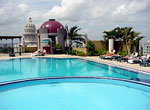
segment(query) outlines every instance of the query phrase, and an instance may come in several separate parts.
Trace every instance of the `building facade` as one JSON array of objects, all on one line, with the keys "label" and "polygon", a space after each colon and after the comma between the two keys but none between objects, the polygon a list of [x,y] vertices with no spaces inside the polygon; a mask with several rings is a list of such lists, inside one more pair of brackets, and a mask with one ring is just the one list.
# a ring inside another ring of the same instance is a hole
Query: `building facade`
[{"label": "building facade", "polygon": [[25,25],[23,37],[23,47],[37,47],[37,37],[36,28],[34,24],[33,25],[32,20],[30,16],[28,23]]},{"label": "building facade", "polygon": [[56,44],[60,44],[61,45],[63,50],[65,49],[65,39],[67,34],[66,30],[65,30],[63,25],[54,19],[49,19],[49,20],[43,23],[40,27],[38,31],[38,48],[41,49],[45,49],[47,54],[53,53],[53,52],[55,48]]},{"label": "building facade", "polygon": [[143,53],[143,55],[150,55],[150,40],[148,41],[146,42],[148,43],[144,43],[141,45],[141,49]]}]

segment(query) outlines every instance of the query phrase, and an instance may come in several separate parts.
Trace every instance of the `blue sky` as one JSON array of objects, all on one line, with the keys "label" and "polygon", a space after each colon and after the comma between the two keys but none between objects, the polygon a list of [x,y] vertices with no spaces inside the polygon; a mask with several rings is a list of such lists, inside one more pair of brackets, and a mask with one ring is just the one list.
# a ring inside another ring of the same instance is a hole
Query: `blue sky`
[{"label": "blue sky", "polygon": [[92,40],[101,40],[103,35],[103,31],[108,30],[110,30],[118,26],[122,27],[125,26],[130,26],[137,32],[141,32],[142,34],[141,35],[146,37],[141,41],[145,42],[150,39],[150,0],[31,0],[0,0],[0,35],[22,35],[23,33],[24,27],[27,22],[29,17],[32,17],[33,22],[36,26],[36,28],[38,28],[46,21],[51,18],[54,18],[65,26],[66,25],[70,26],[74,26],[76,25],[82,28],[83,29],[79,32],[85,34],[86,33],[88,34],[88,38]]}]

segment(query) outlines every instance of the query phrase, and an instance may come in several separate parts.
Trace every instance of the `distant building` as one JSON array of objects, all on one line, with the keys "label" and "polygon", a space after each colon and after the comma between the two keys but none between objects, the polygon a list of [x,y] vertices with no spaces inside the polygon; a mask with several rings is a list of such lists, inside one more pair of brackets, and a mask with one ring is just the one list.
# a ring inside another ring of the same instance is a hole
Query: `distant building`
[{"label": "distant building", "polygon": [[49,20],[45,22],[41,25],[39,30],[38,31],[38,48],[41,49],[45,49],[48,54],[50,53],[54,53],[53,52],[55,48],[56,44],[60,44],[61,45],[63,50],[65,49],[65,42],[67,33],[63,25],[54,19],[49,19]]},{"label": "distant building", "polygon": [[36,28],[34,24],[33,25],[32,20],[30,16],[28,23],[25,25],[23,37],[23,47],[37,47],[37,37]]},{"label": "distant building", "polygon": [[150,55],[150,40],[148,41],[146,42],[148,43],[144,43],[141,45],[141,49],[143,53],[143,55]]}]

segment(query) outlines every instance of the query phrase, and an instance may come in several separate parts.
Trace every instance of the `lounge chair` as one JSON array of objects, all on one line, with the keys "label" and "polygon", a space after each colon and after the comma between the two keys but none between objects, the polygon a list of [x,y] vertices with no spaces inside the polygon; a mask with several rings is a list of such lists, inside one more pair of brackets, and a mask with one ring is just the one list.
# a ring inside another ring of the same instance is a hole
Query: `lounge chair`
[{"label": "lounge chair", "polygon": [[141,58],[140,57],[136,57],[134,58],[128,58],[130,59],[126,62],[129,63],[133,64],[136,63],[140,63],[141,62]]},{"label": "lounge chair", "polygon": [[100,54],[99,58],[104,59],[112,60],[114,55],[115,55],[115,50],[111,50],[111,52],[107,52],[107,54],[101,55]]},{"label": "lounge chair", "polygon": [[[117,61],[122,62],[123,61],[124,62],[131,63],[138,62],[137,59],[133,59],[135,58],[139,55],[138,54],[136,51],[134,54],[133,52],[130,56],[126,55],[128,56],[118,58]],[[134,60],[135,60],[135,61],[134,62]]]},{"label": "lounge chair", "polygon": [[38,50],[30,55],[33,57],[34,56],[44,56],[46,52],[46,50],[45,49],[39,50],[41,49]]},{"label": "lounge chair", "polygon": [[145,66],[143,67],[150,66],[150,60],[148,60],[150,57],[150,55],[145,55],[147,56],[142,56],[142,61],[140,62],[140,66]]},{"label": "lounge chair", "polygon": [[104,59],[112,59],[113,58],[111,54],[106,54],[104,55],[100,55],[99,58]]},{"label": "lounge chair", "polygon": [[121,57],[116,60],[119,62],[123,62],[121,61],[126,62],[127,62],[129,57],[130,56],[124,56],[126,57]]},{"label": "lounge chair", "polygon": [[148,60],[140,62],[140,66],[145,66],[143,67],[150,66],[150,60]]},{"label": "lounge chair", "polygon": [[138,58],[138,53],[136,52],[132,54],[130,54],[132,55],[128,58],[127,63],[132,63],[130,64],[136,63],[140,63],[141,62],[141,58],[139,56]]},{"label": "lounge chair", "polygon": [[113,55],[113,59],[116,61],[118,61],[121,57],[122,59],[122,56],[118,54],[117,53],[114,57]]}]

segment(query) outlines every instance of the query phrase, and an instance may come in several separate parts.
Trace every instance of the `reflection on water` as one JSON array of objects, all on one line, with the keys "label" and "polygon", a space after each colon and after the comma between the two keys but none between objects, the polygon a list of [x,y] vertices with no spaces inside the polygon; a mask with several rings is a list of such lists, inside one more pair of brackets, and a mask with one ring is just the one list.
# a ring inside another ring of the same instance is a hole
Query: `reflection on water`
[{"label": "reflection on water", "polygon": [[46,77],[69,76],[93,76],[112,77],[117,78],[130,79],[139,81],[149,81],[150,77],[150,76],[146,76],[142,74],[138,74],[133,72],[124,70],[122,69],[116,68],[109,66],[96,63],[93,62],[80,59],[68,59],[50,58],[32,58],[34,59],[28,58],[24,58],[26,59],[20,59],[2,60],[0,62],[0,82],[13,80],[20,79],[29,78]]}]

